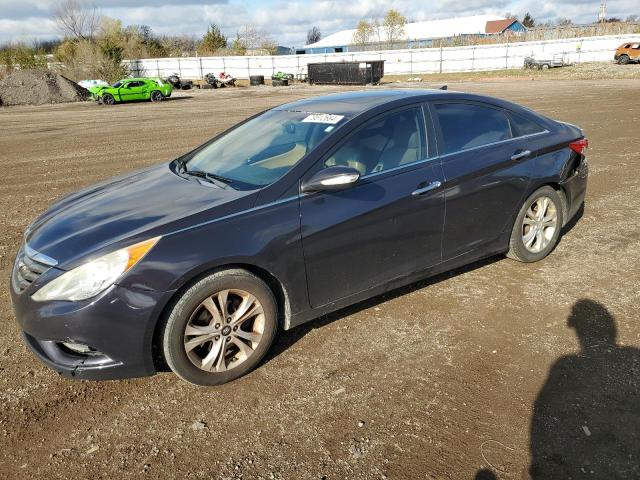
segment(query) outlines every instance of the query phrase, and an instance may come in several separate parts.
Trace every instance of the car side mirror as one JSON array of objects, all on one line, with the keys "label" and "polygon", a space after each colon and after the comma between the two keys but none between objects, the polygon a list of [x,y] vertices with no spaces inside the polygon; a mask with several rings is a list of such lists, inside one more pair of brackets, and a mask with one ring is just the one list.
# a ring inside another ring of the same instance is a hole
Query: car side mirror
[{"label": "car side mirror", "polygon": [[315,174],[309,179],[302,184],[301,190],[306,193],[320,191],[337,191],[346,189],[356,184],[360,178],[360,172],[354,168],[343,166],[332,166],[321,170]]}]

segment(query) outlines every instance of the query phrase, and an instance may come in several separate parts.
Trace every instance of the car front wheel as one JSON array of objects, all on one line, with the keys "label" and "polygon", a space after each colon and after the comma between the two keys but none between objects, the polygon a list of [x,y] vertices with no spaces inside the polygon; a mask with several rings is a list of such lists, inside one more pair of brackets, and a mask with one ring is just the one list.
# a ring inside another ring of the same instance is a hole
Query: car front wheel
[{"label": "car front wheel", "polygon": [[269,349],[277,330],[277,305],[271,289],[259,278],[243,270],[227,270],[214,273],[198,281],[185,291],[172,308],[166,322],[163,334],[163,350],[166,362],[175,374],[188,382],[206,386],[226,383],[247,373],[257,366]]},{"label": "car front wheel", "polygon": [[524,262],[534,262],[545,258],[555,247],[560,236],[563,223],[563,204],[560,195],[552,187],[546,186],[535,191],[523,204],[516,219],[512,232],[507,256],[516,260]]},{"label": "car front wheel", "polygon": [[628,55],[624,55],[624,54],[619,57],[618,62],[619,64],[624,65],[628,64],[630,62],[630,58]]},{"label": "car front wheel", "polygon": [[101,102],[106,105],[114,105],[115,103],[115,99],[113,96],[113,95],[107,93],[102,96]]}]

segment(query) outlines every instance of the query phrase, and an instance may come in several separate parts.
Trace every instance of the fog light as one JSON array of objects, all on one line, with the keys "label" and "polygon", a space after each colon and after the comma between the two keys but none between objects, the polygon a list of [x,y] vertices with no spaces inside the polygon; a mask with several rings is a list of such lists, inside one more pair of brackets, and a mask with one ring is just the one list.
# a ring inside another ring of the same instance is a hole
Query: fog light
[{"label": "fog light", "polygon": [[82,355],[102,355],[102,353],[91,347],[87,345],[79,343],[65,342],[60,343],[67,349],[74,353]]}]

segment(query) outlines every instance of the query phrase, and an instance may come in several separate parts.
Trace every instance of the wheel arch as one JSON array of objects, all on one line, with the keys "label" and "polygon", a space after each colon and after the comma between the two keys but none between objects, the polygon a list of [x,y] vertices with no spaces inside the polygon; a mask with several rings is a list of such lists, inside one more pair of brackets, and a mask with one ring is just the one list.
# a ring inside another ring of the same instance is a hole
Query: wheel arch
[{"label": "wheel arch", "polygon": [[507,241],[515,224],[520,209],[524,203],[534,192],[543,187],[548,186],[552,188],[559,193],[562,203],[563,223],[563,227],[566,225],[569,208],[567,193],[561,183],[556,181],[545,181],[533,184],[532,184],[526,192],[522,199],[521,203],[517,205],[512,213],[512,217],[503,233],[507,239]]},{"label": "wheel arch", "polygon": [[220,265],[194,274],[186,278],[161,309],[154,326],[151,338],[151,349],[155,371],[162,371],[167,368],[162,349],[162,333],[171,309],[183,293],[192,285],[205,277],[220,271],[231,270],[244,270],[254,275],[265,282],[275,296],[278,313],[278,326],[286,330],[290,328],[291,310],[288,292],[283,283],[273,274],[263,267],[248,263],[237,262]]},{"label": "wheel arch", "polygon": [[[527,193],[524,198],[525,201],[537,190],[546,186],[553,188],[559,195],[561,199],[562,203],[563,222],[563,226],[567,223],[567,219],[569,208],[567,192],[561,182],[555,181],[547,181],[535,185],[531,187]],[[516,217],[520,207],[520,205],[516,211]],[[515,216],[513,221],[515,222]]]}]

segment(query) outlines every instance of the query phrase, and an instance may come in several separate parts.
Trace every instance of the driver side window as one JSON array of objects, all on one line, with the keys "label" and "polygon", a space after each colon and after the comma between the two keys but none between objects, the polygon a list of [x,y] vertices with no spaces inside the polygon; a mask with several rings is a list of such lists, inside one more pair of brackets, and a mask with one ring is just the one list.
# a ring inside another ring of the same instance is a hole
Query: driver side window
[{"label": "driver side window", "polygon": [[362,176],[380,172],[422,160],[428,157],[423,111],[421,107],[414,107],[395,112],[373,120],[361,127],[328,158],[324,162],[324,167],[339,166],[347,166],[357,169]]}]

